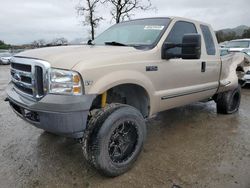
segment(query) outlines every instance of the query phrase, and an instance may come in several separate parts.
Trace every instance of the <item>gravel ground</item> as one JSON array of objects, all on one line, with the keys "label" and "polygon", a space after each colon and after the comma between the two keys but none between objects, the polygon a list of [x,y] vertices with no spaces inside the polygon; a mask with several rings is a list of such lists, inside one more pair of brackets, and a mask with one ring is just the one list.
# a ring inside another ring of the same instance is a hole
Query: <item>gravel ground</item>
[{"label": "gravel ground", "polygon": [[250,188],[250,129],[249,125],[250,119],[249,113],[250,109],[250,87],[243,89],[242,104],[239,112],[233,115],[226,116],[216,114],[215,102],[202,103],[198,103],[160,113],[157,117],[148,122],[148,138],[143,151],[134,167],[128,173],[116,178],[107,178],[100,175],[91,167],[86,163],[81,152],[81,146],[73,140],[53,135],[38,129],[25,122],[16,116],[9,107],[8,103],[4,102],[5,96],[5,89],[9,80],[9,66],[0,66],[0,188],[15,187],[114,187],[155,187],[186,188],[197,187],[218,188],[222,187],[229,188]]}]

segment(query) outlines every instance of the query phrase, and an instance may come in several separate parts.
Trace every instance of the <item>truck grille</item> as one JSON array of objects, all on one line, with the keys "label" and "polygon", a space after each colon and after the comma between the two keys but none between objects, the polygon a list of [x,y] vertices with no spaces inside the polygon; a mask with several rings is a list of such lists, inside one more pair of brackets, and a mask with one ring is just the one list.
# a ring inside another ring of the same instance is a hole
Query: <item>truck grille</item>
[{"label": "truck grille", "polygon": [[14,57],[11,61],[11,79],[17,92],[18,92],[22,95],[32,98],[37,99],[39,99],[43,97],[46,91],[45,77],[49,64],[45,62],[39,60],[35,60],[22,58],[18,58]]}]

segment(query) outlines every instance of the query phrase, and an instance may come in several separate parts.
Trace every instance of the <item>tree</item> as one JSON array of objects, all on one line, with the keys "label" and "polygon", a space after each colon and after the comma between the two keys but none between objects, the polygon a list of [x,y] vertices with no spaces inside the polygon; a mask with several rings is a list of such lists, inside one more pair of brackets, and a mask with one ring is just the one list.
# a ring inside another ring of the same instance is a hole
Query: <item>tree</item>
[{"label": "tree", "polygon": [[47,45],[51,46],[58,46],[67,45],[68,44],[68,40],[62,37],[63,38],[57,38],[53,40],[50,44]]},{"label": "tree", "polygon": [[4,41],[0,40],[0,45],[5,45]]},{"label": "tree", "polygon": [[79,16],[83,16],[84,17],[83,22],[82,20],[83,25],[89,25],[91,29],[91,39],[94,40],[95,36],[95,30],[98,26],[100,21],[103,20],[103,17],[99,16],[96,16],[96,11],[97,7],[100,2],[100,0],[81,0],[81,1],[77,7],[76,8],[77,12]]},{"label": "tree", "polygon": [[116,23],[120,23],[120,22],[125,20],[126,19],[130,19],[133,14],[132,15],[132,11],[140,9],[139,10],[145,11],[148,10],[152,8],[151,0],[104,0],[104,3],[110,3],[113,7],[110,13],[111,13],[112,17],[116,22]]},{"label": "tree", "polygon": [[217,31],[216,34],[217,39],[220,44],[222,42],[226,40],[224,40],[224,35],[225,35],[223,31]]},{"label": "tree", "polygon": [[0,49],[7,49],[11,48],[11,45],[7,44],[5,44],[5,42],[1,40],[0,41]]},{"label": "tree", "polygon": [[250,29],[245,29],[247,30],[244,30],[242,37],[243,38],[250,38]]},{"label": "tree", "polygon": [[41,40],[37,40],[33,41],[31,45],[36,48],[44,47],[46,45],[46,41],[43,39],[39,39]]},{"label": "tree", "polygon": [[227,33],[222,31],[221,29],[221,31],[217,31],[216,34],[217,39],[219,43],[221,42],[234,40],[235,39],[241,38],[241,36],[237,36],[235,32],[233,31],[227,32]]}]

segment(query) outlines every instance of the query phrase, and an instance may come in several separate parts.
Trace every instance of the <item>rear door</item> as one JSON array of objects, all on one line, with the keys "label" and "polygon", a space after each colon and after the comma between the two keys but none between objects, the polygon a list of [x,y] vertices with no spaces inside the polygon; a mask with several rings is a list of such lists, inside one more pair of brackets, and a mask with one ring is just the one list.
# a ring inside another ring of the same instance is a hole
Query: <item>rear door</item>
[{"label": "rear door", "polygon": [[201,25],[200,23],[199,28],[201,31],[203,43],[202,56],[201,55],[202,61],[203,65],[204,63],[205,69],[202,75],[202,83],[206,83],[212,86],[217,87],[218,87],[219,83],[221,66],[221,59],[218,45],[217,40],[215,34],[210,26],[202,24]]}]

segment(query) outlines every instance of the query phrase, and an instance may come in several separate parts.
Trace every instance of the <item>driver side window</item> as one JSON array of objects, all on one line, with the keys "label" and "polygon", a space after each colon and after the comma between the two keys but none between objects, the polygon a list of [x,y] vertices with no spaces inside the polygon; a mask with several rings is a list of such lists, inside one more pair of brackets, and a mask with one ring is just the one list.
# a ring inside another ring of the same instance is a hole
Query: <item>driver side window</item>
[{"label": "driver side window", "polygon": [[[176,22],[169,34],[165,42],[170,43],[178,44],[182,43],[183,36],[186,34],[197,33],[197,30],[194,24],[189,22],[183,21],[180,21]],[[180,47],[176,47],[176,48],[169,49],[168,52],[176,55],[180,55],[181,53],[181,49]]]}]

